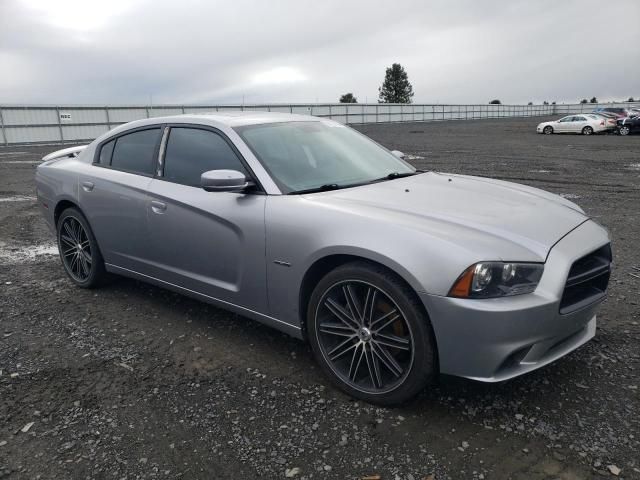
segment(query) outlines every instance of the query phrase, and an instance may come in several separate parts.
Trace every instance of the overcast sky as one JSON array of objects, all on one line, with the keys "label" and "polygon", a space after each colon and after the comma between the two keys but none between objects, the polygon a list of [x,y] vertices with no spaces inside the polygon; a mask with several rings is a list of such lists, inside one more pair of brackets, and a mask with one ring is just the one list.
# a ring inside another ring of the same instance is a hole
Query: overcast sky
[{"label": "overcast sky", "polygon": [[640,0],[525,0],[521,1],[333,0],[230,0],[222,2],[199,0],[0,0],[0,103],[78,103],[101,104],[128,103],[172,103],[242,103],[275,102],[334,102],[344,92],[353,92],[360,102],[376,102],[386,67],[397,61],[405,67],[415,91],[414,103],[485,103],[496,97],[506,103],[554,101],[575,102],[584,97],[604,100],[640,97]]}]

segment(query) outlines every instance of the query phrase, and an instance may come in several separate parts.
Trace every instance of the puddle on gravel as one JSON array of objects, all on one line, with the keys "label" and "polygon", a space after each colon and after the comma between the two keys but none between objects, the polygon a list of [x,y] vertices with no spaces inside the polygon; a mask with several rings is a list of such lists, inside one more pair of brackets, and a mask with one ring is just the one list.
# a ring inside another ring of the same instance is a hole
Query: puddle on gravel
[{"label": "puddle on gravel", "polygon": [[52,257],[58,255],[58,249],[56,244],[47,243],[43,244],[17,247],[8,245],[4,243],[0,242],[0,264],[17,264],[29,262],[41,259],[44,257]]},{"label": "puddle on gravel", "polygon": [[549,170],[539,169],[541,170],[529,170],[530,173],[551,173],[551,171]]},{"label": "puddle on gravel", "polygon": [[625,165],[625,168],[632,170],[640,170],[640,163],[633,163],[635,164],[631,164]]},{"label": "puddle on gravel", "polygon": [[580,195],[568,193],[561,193],[558,195],[566,199],[580,199],[581,197]]},{"label": "puddle on gravel", "polygon": [[12,196],[0,197],[0,203],[5,202],[14,202],[31,201],[35,201],[36,197],[32,196],[20,195],[16,195]]},{"label": "puddle on gravel", "polygon": [[404,156],[405,160],[418,160],[426,158],[424,156],[408,154]]}]

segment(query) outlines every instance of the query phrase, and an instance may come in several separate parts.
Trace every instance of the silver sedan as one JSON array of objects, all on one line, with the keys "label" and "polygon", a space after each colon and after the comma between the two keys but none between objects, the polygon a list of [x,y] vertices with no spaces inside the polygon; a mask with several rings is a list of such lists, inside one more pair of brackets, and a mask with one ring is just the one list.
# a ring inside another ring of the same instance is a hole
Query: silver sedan
[{"label": "silver sedan", "polygon": [[582,345],[595,335],[597,305],[605,296],[612,261],[608,233],[571,201],[537,189],[498,180],[415,170],[398,151],[391,152],[340,123],[314,117],[256,112],[219,113],[145,119],[117,127],[88,145],[51,153],[36,170],[37,196],[42,213],[57,238],[62,264],[71,281],[80,287],[95,288],[113,274],[131,277],[188,295],[257,320],[309,342],[319,364],[336,386],[356,397],[379,404],[396,404],[415,396],[438,372],[489,382],[502,381],[546,365]]}]

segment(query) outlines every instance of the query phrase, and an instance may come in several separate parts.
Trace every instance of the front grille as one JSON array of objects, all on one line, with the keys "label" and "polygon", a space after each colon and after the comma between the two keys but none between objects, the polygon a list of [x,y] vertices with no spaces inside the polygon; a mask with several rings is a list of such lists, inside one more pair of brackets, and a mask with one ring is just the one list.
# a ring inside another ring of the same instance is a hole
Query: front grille
[{"label": "front grille", "polygon": [[610,244],[608,244],[595,251],[575,261],[570,269],[560,306],[560,314],[567,314],[578,310],[601,300],[605,297],[611,269],[612,255]]}]

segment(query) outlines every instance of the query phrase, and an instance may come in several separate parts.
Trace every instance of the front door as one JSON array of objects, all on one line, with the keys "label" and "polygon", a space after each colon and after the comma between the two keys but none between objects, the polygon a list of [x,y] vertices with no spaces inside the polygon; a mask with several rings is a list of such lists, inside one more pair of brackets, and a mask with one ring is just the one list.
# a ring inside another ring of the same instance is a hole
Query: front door
[{"label": "front door", "polygon": [[559,120],[555,129],[558,132],[569,132],[571,129],[571,125],[573,118],[573,116],[568,116]]},{"label": "front door", "polygon": [[174,126],[170,129],[162,162],[162,172],[150,183],[147,211],[150,239],[149,268],[154,270],[153,276],[169,283],[262,313],[267,313],[265,255],[265,237],[264,214],[266,196],[258,191],[252,193],[208,192],[199,187],[202,172],[218,169],[238,170],[248,175],[248,171],[228,139],[218,132],[204,128]]}]

